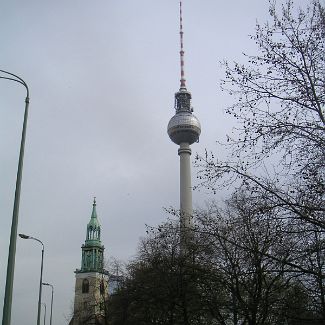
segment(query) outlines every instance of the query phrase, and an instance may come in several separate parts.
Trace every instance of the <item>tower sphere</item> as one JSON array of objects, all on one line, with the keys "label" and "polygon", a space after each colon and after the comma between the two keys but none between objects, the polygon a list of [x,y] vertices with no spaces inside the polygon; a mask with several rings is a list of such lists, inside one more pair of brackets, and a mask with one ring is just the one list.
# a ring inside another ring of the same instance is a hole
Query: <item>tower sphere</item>
[{"label": "tower sphere", "polygon": [[194,142],[198,141],[201,130],[201,126],[199,121],[196,116],[194,116],[191,112],[185,111],[179,111],[169,120],[167,131],[170,138],[173,142],[179,145],[183,143],[193,144]]}]

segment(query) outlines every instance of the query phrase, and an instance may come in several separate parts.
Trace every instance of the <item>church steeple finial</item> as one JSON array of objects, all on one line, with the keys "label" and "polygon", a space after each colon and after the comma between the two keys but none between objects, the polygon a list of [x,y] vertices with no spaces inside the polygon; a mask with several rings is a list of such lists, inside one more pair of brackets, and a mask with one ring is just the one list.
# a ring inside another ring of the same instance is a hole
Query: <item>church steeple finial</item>
[{"label": "church steeple finial", "polygon": [[93,206],[91,218],[93,219],[93,218],[97,219],[96,204],[96,197],[94,197],[93,202]]}]

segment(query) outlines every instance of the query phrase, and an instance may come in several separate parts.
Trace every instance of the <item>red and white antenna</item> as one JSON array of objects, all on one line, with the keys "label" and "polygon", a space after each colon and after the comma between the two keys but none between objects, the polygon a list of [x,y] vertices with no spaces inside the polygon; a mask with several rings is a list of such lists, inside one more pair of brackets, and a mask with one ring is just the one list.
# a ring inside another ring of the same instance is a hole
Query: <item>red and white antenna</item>
[{"label": "red and white antenna", "polygon": [[181,71],[180,88],[182,89],[186,89],[186,82],[184,68],[184,58],[183,39],[183,33],[182,14],[182,0],[180,0],[180,39],[180,59]]}]

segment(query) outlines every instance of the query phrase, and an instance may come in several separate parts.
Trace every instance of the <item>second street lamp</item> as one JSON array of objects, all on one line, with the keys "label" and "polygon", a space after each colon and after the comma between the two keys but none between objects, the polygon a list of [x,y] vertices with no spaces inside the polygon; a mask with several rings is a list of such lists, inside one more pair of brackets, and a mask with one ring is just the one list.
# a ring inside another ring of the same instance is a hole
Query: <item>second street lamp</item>
[{"label": "second street lamp", "polygon": [[54,289],[53,285],[49,283],[43,283],[45,282],[41,283],[46,286],[50,286],[51,288],[52,293],[51,294],[51,303],[50,318],[50,325],[52,325],[52,317],[53,303],[53,299]]},{"label": "second street lamp", "polygon": [[38,309],[37,316],[37,325],[40,325],[41,306],[42,288],[42,281],[43,269],[44,251],[44,245],[42,241],[38,239],[31,236],[26,235],[22,234],[19,234],[19,238],[20,237],[23,239],[30,239],[34,240],[38,242],[42,245],[41,266],[40,280],[39,289]]}]

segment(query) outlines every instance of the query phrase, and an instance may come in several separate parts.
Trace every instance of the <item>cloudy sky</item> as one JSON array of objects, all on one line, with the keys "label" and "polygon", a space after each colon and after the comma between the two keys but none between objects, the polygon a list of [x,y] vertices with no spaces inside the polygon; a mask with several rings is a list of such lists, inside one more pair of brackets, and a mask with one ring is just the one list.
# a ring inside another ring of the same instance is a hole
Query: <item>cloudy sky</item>
[{"label": "cloudy sky", "polygon": [[[135,255],[139,238],[145,235],[145,224],[157,225],[167,217],[162,207],[178,206],[179,188],[179,164],[176,145],[169,140],[166,131],[167,124],[173,113],[174,94],[179,88],[178,0],[27,0],[2,1],[0,8],[0,68],[20,75],[30,86],[30,112],[27,136],[18,231],[41,239],[45,245],[44,280],[55,285],[54,325],[67,324],[74,295],[74,270],[80,266],[81,246],[85,239],[86,225],[90,218],[93,196],[97,197],[97,209],[102,227],[102,239],[107,256],[126,261]],[[188,88],[192,93],[194,110],[202,125],[201,143],[192,145],[193,153],[203,153],[205,148],[211,149],[221,156],[225,154],[215,145],[215,140],[222,141],[235,124],[224,114],[224,108],[232,101],[218,86],[223,74],[220,60],[243,60],[242,52],[255,53],[255,47],[248,35],[254,33],[256,21],[265,22],[268,15],[268,0],[184,0],[183,9],[184,14],[185,70]],[[1,318],[16,173],[24,104],[25,92],[23,86],[0,79],[0,282]],[[12,325],[35,323],[36,318],[41,246],[35,241],[18,239],[12,317]],[[211,196],[203,192],[195,192],[193,196],[194,207],[203,205]],[[44,287],[43,300],[50,305],[50,289]],[[295,3],[305,5],[309,0],[296,0]],[[195,169],[192,176],[195,183]]]}]

